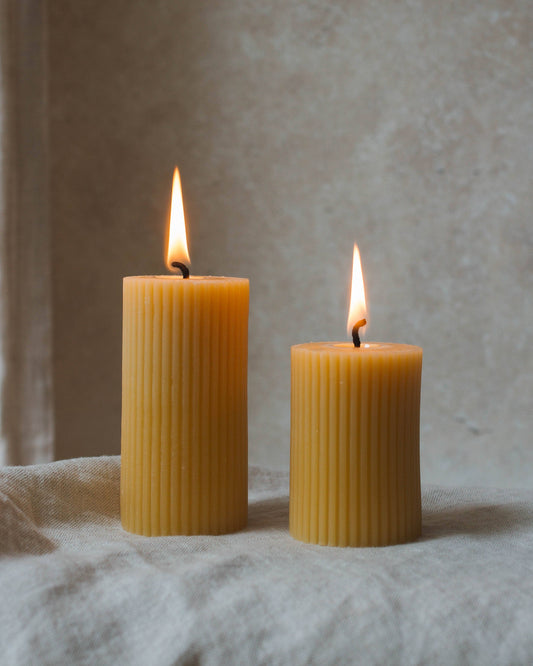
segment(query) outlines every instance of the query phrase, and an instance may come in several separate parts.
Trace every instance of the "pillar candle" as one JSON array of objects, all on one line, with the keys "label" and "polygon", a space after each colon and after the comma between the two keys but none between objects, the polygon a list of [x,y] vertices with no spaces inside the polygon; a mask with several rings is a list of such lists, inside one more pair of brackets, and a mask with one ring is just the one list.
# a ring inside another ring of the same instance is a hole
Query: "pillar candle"
[{"label": "pillar candle", "polygon": [[[290,464],[290,534],[303,542],[335,546],[384,546],[415,540],[421,532],[420,466],[419,461],[419,425],[422,349],[413,345],[385,343],[360,343],[357,326],[353,328],[354,343],[324,342],[296,345],[291,348],[291,441]],[[362,314],[354,305],[353,280],[351,317]],[[354,250],[354,276],[357,271],[355,262],[359,256]]]},{"label": "pillar candle", "polygon": [[241,278],[189,276],[183,265],[176,262],[184,271],[184,275],[125,277],[123,285],[123,332],[121,508],[122,525],[126,530],[144,535],[217,534],[235,531],[245,526],[247,518],[247,350],[249,282]]}]

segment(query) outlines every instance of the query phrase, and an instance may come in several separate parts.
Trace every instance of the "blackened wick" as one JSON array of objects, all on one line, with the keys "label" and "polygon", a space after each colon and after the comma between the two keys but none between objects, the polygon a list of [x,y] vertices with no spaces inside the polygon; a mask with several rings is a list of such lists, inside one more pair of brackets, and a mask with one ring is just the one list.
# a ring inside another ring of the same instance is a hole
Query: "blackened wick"
[{"label": "blackened wick", "polygon": [[182,263],[177,261],[172,261],[171,266],[178,269],[182,272],[183,278],[184,279],[188,279],[190,275],[189,269],[186,265]]},{"label": "blackened wick", "polygon": [[366,319],[361,319],[354,325],[352,329],[352,333],[353,343],[355,348],[359,348],[361,343],[360,341],[359,332],[359,328],[360,328],[366,325]]}]

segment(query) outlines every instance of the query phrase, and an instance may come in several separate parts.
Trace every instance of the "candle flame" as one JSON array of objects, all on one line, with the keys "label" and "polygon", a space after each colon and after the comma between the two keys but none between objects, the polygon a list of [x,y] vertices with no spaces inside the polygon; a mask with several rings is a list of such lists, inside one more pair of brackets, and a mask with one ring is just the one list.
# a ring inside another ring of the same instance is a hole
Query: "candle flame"
[{"label": "candle flame", "polygon": [[170,270],[174,270],[171,264],[175,261],[190,265],[190,261],[187,242],[187,237],[184,212],[180,177],[179,170],[175,166],[173,177],[169,231],[167,254],[167,266]]},{"label": "candle flame", "polygon": [[366,305],[365,292],[360,255],[357,244],[354,244],[350,305],[347,323],[347,330],[349,335],[351,335],[353,326],[360,320],[365,319],[368,321],[368,317]]}]

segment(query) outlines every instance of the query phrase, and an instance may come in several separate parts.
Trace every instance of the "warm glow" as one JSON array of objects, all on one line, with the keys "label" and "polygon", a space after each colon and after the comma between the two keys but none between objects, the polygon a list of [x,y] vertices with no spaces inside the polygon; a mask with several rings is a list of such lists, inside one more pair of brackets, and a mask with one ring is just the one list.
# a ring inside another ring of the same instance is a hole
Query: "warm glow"
[{"label": "warm glow", "polygon": [[187,239],[181,185],[179,172],[177,166],[174,171],[173,180],[170,218],[169,229],[169,237],[167,255],[167,265],[170,270],[174,270],[171,265],[173,261],[180,262],[189,265],[190,261],[187,243]]},{"label": "warm glow", "polygon": [[353,326],[361,319],[366,319],[368,323],[368,317],[366,307],[365,292],[360,255],[357,244],[354,244],[352,278],[350,305],[347,326],[348,335],[351,335]]}]

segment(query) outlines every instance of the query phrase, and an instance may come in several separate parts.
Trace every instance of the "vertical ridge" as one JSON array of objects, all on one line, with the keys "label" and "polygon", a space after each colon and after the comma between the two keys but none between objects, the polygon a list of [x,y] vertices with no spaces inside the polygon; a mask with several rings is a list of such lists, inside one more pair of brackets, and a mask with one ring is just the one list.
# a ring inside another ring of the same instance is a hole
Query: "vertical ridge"
[{"label": "vertical ridge", "polygon": [[382,430],[380,438],[380,465],[379,469],[380,477],[380,489],[379,494],[381,502],[380,506],[379,517],[380,528],[378,538],[378,543],[386,543],[391,538],[390,527],[390,516],[389,509],[392,479],[390,473],[390,443],[391,439],[390,435],[391,407],[392,398],[390,388],[390,379],[392,371],[391,355],[386,355],[381,360],[380,368],[381,372],[381,385],[380,408],[382,423]]},{"label": "vertical ridge", "polygon": [[[211,305],[210,290],[205,290],[205,284],[201,284],[201,300],[204,305],[199,311],[200,321],[200,339],[202,343],[199,351],[200,363],[200,373],[199,408],[202,415],[210,415],[209,382],[210,368],[212,356],[211,350],[212,342],[212,337],[210,313]],[[199,499],[199,519],[200,531],[211,531],[214,517],[210,516],[209,510],[210,494],[210,467],[211,455],[210,418],[199,417],[199,466],[199,490],[197,494]]]},{"label": "vertical ridge", "polygon": [[[129,481],[131,453],[129,444],[129,425],[131,409],[130,404],[130,391],[127,390],[129,367],[127,360],[131,347],[129,343],[129,309],[124,306],[122,321],[122,380],[121,389],[122,393],[121,432],[121,458],[120,481],[120,503],[121,519],[123,526],[129,527]],[[123,283],[123,302],[126,302],[128,297],[125,280]]]},{"label": "vertical ridge", "polygon": [[346,543],[350,544],[357,536],[354,532],[360,522],[357,513],[360,507],[357,496],[362,486],[358,476],[362,468],[359,459],[357,428],[359,427],[356,411],[359,375],[358,362],[358,356],[354,355],[346,359],[347,372],[345,392],[346,393],[347,413],[346,417],[347,421],[346,433],[347,443],[347,479],[346,490],[347,494],[346,501]]},{"label": "vertical ridge", "polygon": [[370,359],[371,362],[369,375],[371,380],[370,438],[368,443],[370,452],[371,463],[370,468],[370,481],[369,486],[371,490],[369,497],[369,545],[375,545],[379,543],[380,503],[380,443],[382,414],[380,412],[380,391],[381,387],[380,366],[380,357],[373,355]]},{"label": "vertical ridge", "polygon": [[[226,394],[227,400],[227,424],[225,448],[226,452],[226,478],[231,474],[232,458],[232,434],[234,431],[234,415],[232,407],[233,393],[233,364],[228,362],[227,367]],[[234,340],[234,314],[233,309],[234,303],[228,298],[227,305],[228,333],[228,350],[232,350],[232,344]],[[235,484],[227,485],[226,492],[226,496],[227,510],[226,515],[229,519],[233,510]],[[225,529],[230,529],[229,522]]]},{"label": "vertical ridge", "polygon": [[390,519],[391,529],[390,535],[392,541],[399,541],[397,513],[398,481],[398,457],[399,453],[398,446],[398,423],[399,403],[400,399],[399,388],[398,365],[391,363],[391,382],[390,386],[391,394],[389,407],[390,413],[390,438],[389,442],[390,450],[390,490],[388,506],[388,511]]},{"label": "vertical ridge", "polygon": [[327,408],[329,421],[328,426],[327,439],[325,446],[328,453],[328,514],[325,539],[327,544],[335,543],[338,538],[338,504],[336,501],[336,491],[338,484],[339,456],[339,451],[336,447],[331,445],[331,443],[338,441],[338,430],[339,416],[338,412],[339,402],[339,377],[338,358],[336,355],[329,358],[329,375],[327,383],[329,387],[328,402]]},{"label": "vertical ridge", "polygon": [[[228,469],[228,479],[230,474],[234,477],[234,482],[228,485],[228,503],[229,509],[227,513],[228,521],[226,529],[232,531],[234,526],[236,506],[236,494],[238,489],[238,485],[235,481],[235,473],[238,468],[235,460],[236,434],[236,411],[235,407],[236,395],[236,364],[231,362],[228,366],[228,382],[227,391],[230,402],[228,412],[228,424],[229,432],[228,439],[226,444],[228,452],[228,466],[232,466],[233,470]],[[236,299],[228,299],[228,313],[229,325],[228,348],[231,352],[227,355],[235,359],[237,338],[236,321],[236,310],[238,303]]]},{"label": "vertical ridge", "polygon": [[171,339],[171,375],[170,394],[171,398],[170,417],[169,461],[170,467],[170,497],[169,516],[171,533],[175,533],[180,522],[181,504],[181,468],[182,464],[178,449],[178,443],[182,437],[183,420],[181,416],[184,398],[181,383],[181,360],[183,340],[183,319],[181,315],[182,308],[183,290],[171,289],[170,297],[172,308],[170,313]]},{"label": "vertical ridge", "polygon": [[200,531],[200,513],[201,497],[199,492],[201,471],[200,428],[200,404],[201,372],[192,370],[194,365],[201,366],[201,351],[200,346],[201,326],[199,301],[201,284],[198,288],[194,288],[191,295],[193,303],[190,313],[192,325],[191,334],[191,350],[188,359],[189,372],[188,374],[192,381],[192,390],[190,410],[190,437],[188,444],[190,455],[192,474],[189,485],[188,500],[186,506],[189,510],[189,533],[195,533]]},{"label": "vertical ridge", "polygon": [[211,366],[211,372],[210,401],[211,409],[210,413],[215,427],[211,428],[211,437],[210,441],[211,451],[211,457],[209,463],[209,483],[210,487],[209,506],[209,511],[212,516],[218,516],[219,504],[218,500],[220,491],[219,487],[220,471],[220,445],[218,431],[218,425],[220,421],[220,404],[217,398],[218,394],[218,387],[220,383],[220,360],[221,352],[219,328],[220,314],[220,306],[217,300],[213,299],[213,307],[211,325],[211,343],[213,347],[213,362]]},{"label": "vertical ridge", "polygon": [[417,536],[421,534],[422,527],[421,484],[420,457],[420,419],[421,397],[422,366],[423,358],[423,353],[421,349],[417,356],[416,380],[415,407],[415,425],[416,429],[415,436],[416,442],[414,445],[416,448],[415,452],[416,460],[415,474],[416,490],[416,510],[418,518],[417,523]]},{"label": "vertical ridge", "polygon": [[189,373],[189,356],[192,347],[191,340],[191,329],[193,325],[193,313],[185,317],[185,312],[190,313],[192,309],[191,303],[192,295],[191,290],[185,287],[181,291],[182,300],[180,304],[179,321],[181,329],[181,340],[179,360],[179,384],[180,388],[179,401],[180,436],[176,446],[179,457],[179,519],[176,525],[176,532],[181,525],[184,534],[190,534],[190,480],[194,473],[191,461],[190,445],[191,441],[190,422],[191,415],[189,406],[191,401],[193,387],[187,380]]},{"label": "vertical ridge", "polygon": [[[132,460],[134,453],[131,446],[132,432],[131,424],[133,411],[132,400],[132,383],[131,372],[133,365],[131,361],[133,345],[131,307],[123,307],[122,354],[122,401],[123,407],[121,415],[121,469],[120,492],[122,525],[127,529],[131,529],[131,502],[132,494],[131,489],[133,485],[132,472]],[[129,303],[131,295],[128,282],[123,280],[123,303]]]},{"label": "vertical ridge", "polygon": [[242,409],[241,408],[242,429],[241,433],[242,451],[239,458],[241,461],[242,472],[241,491],[242,496],[240,500],[242,509],[242,517],[243,525],[246,525],[248,520],[248,404],[248,331],[249,285],[241,285],[242,297],[242,313],[240,317],[241,325],[241,350],[242,358],[240,366],[242,368],[241,373]]},{"label": "vertical ridge", "polygon": [[406,424],[404,448],[405,466],[405,477],[406,481],[404,488],[405,539],[408,539],[411,531],[412,518],[410,514],[412,493],[411,489],[413,456],[412,458],[412,442],[411,438],[412,432],[412,420],[413,384],[411,374],[409,371],[409,364],[407,359],[405,372],[406,376],[406,393],[405,398],[406,404],[405,408],[406,416],[405,420]]},{"label": "vertical ridge", "polygon": [[411,427],[411,431],[409,435],[411,464],[411,473],[409,513],[412,518],[410,526],[410,536],[418,535],[421,529],[420,521],[415,518],[421,515],[421,509],[420,500],[421,496],[420,487],[420,469],[419,426],[420,404],[421,370],[421,361],[420,354],[417,354],[411,361],[412,368],[410,370],[411,382],[412,386],[411,393],[411,416],[410,421]]},{"label": "vertical ridge", "polygon": [[404,358],[400,357],[398,363],[400,377],[399,386],[402,399],[402,409],[399,413],[400,420],[399,425],[399,464],[398,487],[398,496],[397,500],[398,506],[398,525],[399,537],[402,542],[406,539],[406,515],[405,511],[406,489],[406,432],[407,420],[405,410],[405,400],[407,392],[407,376]]},{"label": "vertical ridge", "polygon": [[349,542],[350,506],[350,481],[352,474],[350,463],[350,451],[351,445],[349,433],[350,427],[349,386],[351,372],[351,365],[349,357],[339,357],[340,384],[343,388],[339,392],[339,440],[340,444],[339,459],[339,488],[338,492],[339,510],[339,543],[346,546]]},{"label": "vertical ridge", "polygon": [[[303,418],[300,418],[300,425],[296,434],[296,440],[299,464],[301,465],[298,476],[300,492],[299,511],[297,515],[297,533],[300,538],[304,539],[303,530],[306,516],[307,496],[306,480],[307,476],[307,463],[303,446],[305,441],[306,433],[306,425]],[[305,359],[295,352],[295,362],[299,358],[295,376],[296,381],[295,388],[299,393],[299,403],[302,409],[305,409],[306,400],[305,381]]]},{"label": "vertical ridge", "polygon": [[243,396],[242,411],[243,430],[242,435],[242,444],[243,448],[242,457],[243,476],[242,485],[242,490],[243,496],[241,500],[242,504],[243,522],[245,526],[248,521],[248,477],[249,473],[248,462],[249,451],[248,434],[249,425],[248,406],[248,354],[249,342],[248,323],[249,301],[249,284],[247,283],[242,285],[242,297],[243,301],[242,324],[242,362],[242,392]]},{"label": "vertical ridge", "polygon": [[162,408],[162,335],[163,335],[161,310],[162,300],[162,286],[154,282],[153,287],[152,347],[152,353],[151,400],[152,422],[150,445],[151,455],[150,496],[150,525],[149,534],[160,534],[160,498],[159,494],[160,486],[162,438],[161,418]]},{"label": "vertical ridge", "polygon": [[146,283],[144,291],[144,331],[143,360],[144,364],[143,401],[142,456],[142,474],[143,478],[142,487],[142,518],[141,527],[142,533],[150,535],[149,531],[151,488],[151,465],[150,444],[151,436],[150,419],[146,416],[151,413],[153,352],[152,343],[153,296],[151,283]]},{"label": "vertical ridge", "polygon": [[358,352],[356,358],[357,370],[356,389],[358,414],[356,422],[358,426],[354,426],[354,433],[357,455],[360,466],[359,475],[360,485],[357,499],[354,503],[354,511],[358,510],[357,532],[351,535],[350,543],[360,543],[367,546],[369,537],[368,531],[369,509],[369,466],[368,443],[369,436],[368,427],[368,415],[370,400],[370,385],[367,372],[365,372],[364,357]]},{"label": "vertical ridge", "polygon": [[323,544],[327,543],[327,529],[329,511],[328,504],[328,481],[329,467],[328,446],[329,420],[329,356],[326,354],[319,354],[319,378],[318,387],[319,399],[318,412],[319,416],[318,423],[318,473],[317,477],[318,489],[317,496],[318,500],[317,523],[317,531],[319,543]]},{"label": "vertical ridge", "polygon": [[303,371],[303,387],[304,403],[306,407],[306,412],[304,415],[304,421],[305,427],[303,431],[303,442],[305,447],[302,451],[305,466],[304,479],[304,495],[302,535],[307,542],[310,538],[310,523],[311,519],[310,514],[312,498],[311,497],[311,420],[309,413],[312,405],[311,388],[311,355],[302,351]]},{"label": "vertical ridge", "polygon": [[136,464],[136,489],[139,495],[135,513],[135,531],[142,534],[142,508],[143,494],[142,471],[142,440],[143,418],[143,409],[142,392],[141,388],[144,380],[143,372],[144,368],[142,361],[143,343],[143,295],[141,283],[136,283],[137,308],[136,337],[136,360],[135,364],[136,370],[135,395],[136,405],[135,449],[136,455],[135,466]]},{"label": "vertical ridge", "polygon": [[290,458],[289,463],[289,529],[292,534],[297,527],[299,508],[299,501],[300,497],[298,479],[300,471],[298,463],[298,445],[297,438],[300,431],[296,421],[299,421],[300,411],[299,407],[296,403],[296,369],[294,359],[294,350],[291,348],[290,352],[291,356],[291,379],[290,402],[290,447],[289,454]]},{"label": "vertical ridge", "polygon": [[[307,396],[307,391],[305,385],[307,377],[307,364],[308,360],[304,354],[302,354],[298,368],[297,380],[300,393],[300,402],[302,410],[302,414],[300,420],[300,428],[297,441],[299,446],[299,458],[301,466],[300,475],[300,489],[301,495],[299,525],[299,533],[303,538],[305,527],[305,521],[308,520],[307,501],[308,472],[307,447],[307,425],[308,423],[304,415],[308,413]],[[309,532],[305,531],[306,535]]]},{"label": "vertical ridge", "polygon": [[237,354],[242,357],[236,367],[237,377],[236,391],[238,398],[238,404],[244,407],[236,410],[239,422],[237,431],[235,460],[239,469],[238,477],[236,514],[239,518],[238,527],[247,523],[248,508],[247,504],[248,494],[247,490],[248,484],[248,424],[247,401],[247,354],[248,344],[246,332],[246,327],[242,325],[246,319],[245,314],[247,299],[243,284],[239,287],[238,315],[235,320],[238,329],[237,346]]},{"label": "vertical ridge", "polygon": [[292,513],[290,516],[290,528],[292,533],[296,535],[300,535],[301,526],[303,518],[302,511],[303,506],[302,502],[303,486],[303,462],[301,453],[302,423],[301,417],[303,394],[300,377],[301,369],[301,364],[297,363],[294,349],[291,348],[291,438],[290,442],[291,450],[291,464],[290,475],[294,490],[294,494],[290,501],[290,508],[292,508]]},{"label": "vertical ridge", "polygon": [[[311,484],[311,494],[313,505],[310,515],[311,519],[311,537],[316,544],[318,537],[319,494],[318,490],[319,476],[319,430],[320,408],[320,382],[315,381],[312,386],[312,405],[311,409],[312,419],[312,429]],[[315,377],[320,376],[320,361],[316,354],[311,357],[312,373]]]},{"label": "vertical ridge", "polygon": [[[221,372],[222,382],[226,396],[221,395],[221,410],[223,414],[223,426],[221,429],[221,474],[224,479],[228,478],[229,471],[228,442],[230,435],[228,413],[226,402],[228,387],[229,370],[230,366],[228,353],[223,353],[221,357]],[[225,350],[228,351],[231,321],[229,311],[229,302],[228,293],[224,289],[223,296],[223,315],[224,327],[223,325],[224,336],[223,341]],[[220,508],[222,516],[227,516],[229,511],[229,490],[226,484],[221,487],[221,499]]]},{"label": "vertical ridge", "polygon": [[161,533],[167,535],[171,532],[170,521],[171,511],[170,507],[171,499],[171,439],[170,435],[171,421],[170,407],[171,403],[171,381],[173,361],[172,328],[172,299],[168,296],[172,294],[167,282],[162,284],[162,329],[161,352],[161,451],[160,455],[161,461],[159,487],[160,495],[159,499],[161,515],[160,519]]}]

